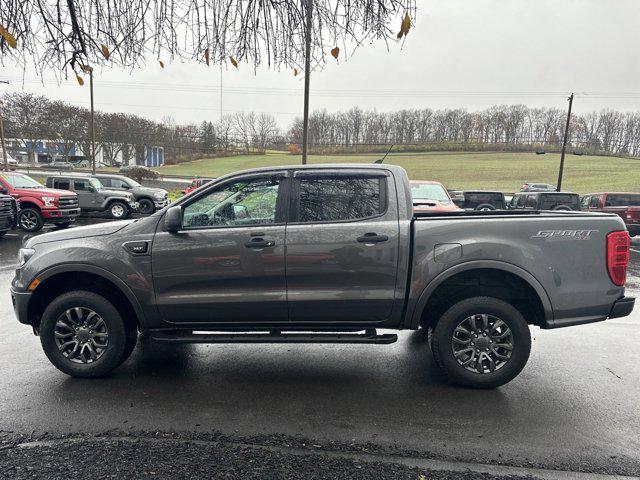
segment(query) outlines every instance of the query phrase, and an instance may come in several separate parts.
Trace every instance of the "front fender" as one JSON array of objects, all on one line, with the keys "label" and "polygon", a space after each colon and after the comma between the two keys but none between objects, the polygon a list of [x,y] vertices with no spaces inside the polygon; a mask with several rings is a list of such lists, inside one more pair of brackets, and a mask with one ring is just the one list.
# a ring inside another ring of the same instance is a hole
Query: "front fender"
[{"label": "front fender", "polygon": [[531,274],[525,270],[515,265],[505,262],[490,260],[476,260],[458,264],[442,272],[433,279],[422,291],[418,296],[417,300],[408,306],[406,319],[410,320],[408,328],[417,329],[424,309],[429,299],[435,290],[445,281],[454,275],[467,271],[479,269],[488,269],[501,270],[516,275],[529,284],[537,294],[542,304],[544,312],[545,322],[548,323],[553,320],[554,316],[551,301],[546,291],[540,282]]}]

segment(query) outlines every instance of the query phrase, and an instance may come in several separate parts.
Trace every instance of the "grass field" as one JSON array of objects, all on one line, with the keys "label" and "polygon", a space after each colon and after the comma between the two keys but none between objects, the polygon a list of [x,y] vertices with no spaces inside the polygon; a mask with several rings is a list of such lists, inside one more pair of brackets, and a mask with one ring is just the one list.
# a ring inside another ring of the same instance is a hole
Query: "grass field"
[{"label": "grass field", "polygon": [[[447,188],[464,189],[497,189],[507,192],[518,191],[525,181],[556,184],[560,154],[537,155],[533,153],[423,153],[419,154],[396,154],[388,156],[384,163],[400,165],[406,169],[411,179],[425,179],[441,181]],[[566,154],[563,189],[577,192],[581,194],[600,191],[640,191],[640,159],[627,159],[598,156],[580,156]],[[159,171],[165,174],[215,177],[228,173],[245,169],[267,166],[299,164],[301,157],[283,153],[272,153],[264,155],[254,155],[206,159],[169,166],[161,167]],[[381,156],[377,155],[310,156],[310,163],[341,163],[345,162],[370,163]]]}]

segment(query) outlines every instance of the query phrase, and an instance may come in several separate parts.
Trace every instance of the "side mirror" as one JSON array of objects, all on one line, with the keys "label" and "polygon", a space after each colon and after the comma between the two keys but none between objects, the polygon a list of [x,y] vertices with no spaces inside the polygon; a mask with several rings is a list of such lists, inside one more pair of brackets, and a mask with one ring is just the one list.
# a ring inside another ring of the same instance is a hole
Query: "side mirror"
[{"label": "side mirror", "polygon": [[174,206],[169,208],[165,214],[164,223],[164,227],[165,231],[172,232],[176,232],[182,229],[182,208],[179,206]]}]

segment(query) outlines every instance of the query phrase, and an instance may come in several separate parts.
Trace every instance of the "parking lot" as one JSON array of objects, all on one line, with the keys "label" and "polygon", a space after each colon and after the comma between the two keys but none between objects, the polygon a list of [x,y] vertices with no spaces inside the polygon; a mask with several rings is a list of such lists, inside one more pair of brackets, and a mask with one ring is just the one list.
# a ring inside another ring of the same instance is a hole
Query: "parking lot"
[{"label": "parking lot", "polygon": [[[289,453],[347,452],[351,462],[373,453],[391,455],[398,459],[433,459],[455,462],[447,465],[486,464],[640,476],[640,314],[637,309],[630,317],[584,326],[553,331],[533,330],[532,357],[522,374],[508,385],[492,391],[467,390],[447,384],[437,371],[422,332],[404,332],[396,344],[383,346],[361,345],[205,345],[153,346],[142,340],[130,359],[110,376],[95,380],[72,379],[59,372],[47,360],[30,328],[16,322],[12,311],[9,288],[18,249],[25,235],[13,231],[0,241],[0,429],[0,453],[16,455],[16,443],[69,436],[104,436],[130,442],[168,437],[185,449],[184,439],[191,440],[192,455],[207,442],[265,448],[271,454],[277,449],[281,464]],[[629,279],[631,294],[640,287],[640,247],[633,247]],[[48,448],[46,442],[32,444],[30,448]],[[177,451],[162,444],[156,448]],[[374,468],[371,475],[386,471]],[[18,452],[30,452],[28,445]]]}]

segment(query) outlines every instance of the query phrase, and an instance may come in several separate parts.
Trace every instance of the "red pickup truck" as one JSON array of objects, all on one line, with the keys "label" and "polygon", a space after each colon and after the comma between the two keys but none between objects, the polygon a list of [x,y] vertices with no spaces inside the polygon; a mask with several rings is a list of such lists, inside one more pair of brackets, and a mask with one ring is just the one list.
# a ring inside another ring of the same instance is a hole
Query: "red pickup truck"
[{"label": "red pickup truck", "polygon": [[35,180],[26,175],[12,172],[2,172],[0,176],[0,193],[9,194],[18,201],[20,208],[17,221],[18,226],[29,232],[35,232],[41,230],[45,222],[54,224],[60,228],[66,228],[76,219],[80,212],[77,193],[64,190],[46,188]]},{"label": "red pickup truck", "polygon": [[631,236],[640,235],[640,193],[632,192],[604,192],[602,193],[591,193],[583,196],[581,202],[581,209],[584,211],[614,213],[620,216],[624,221]]}]

